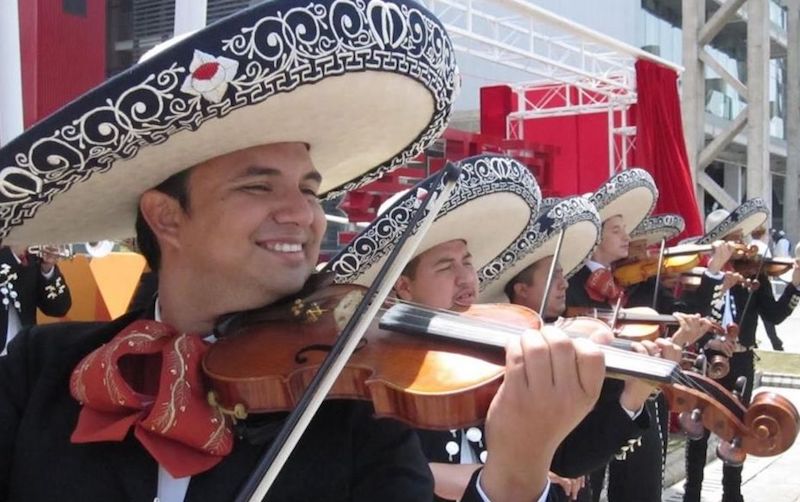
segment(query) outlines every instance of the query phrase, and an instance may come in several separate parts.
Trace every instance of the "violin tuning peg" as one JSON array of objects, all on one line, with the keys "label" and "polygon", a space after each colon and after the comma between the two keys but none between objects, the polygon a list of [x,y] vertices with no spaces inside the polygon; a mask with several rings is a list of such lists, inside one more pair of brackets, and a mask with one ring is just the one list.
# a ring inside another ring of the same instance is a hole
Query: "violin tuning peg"
[{"label": "violin tuning peg", "polygon": [[734,387],[733,393],[739,400],[743,402],[745,390],[747,383],[747,378],[744,376],[739,376],[736,380]]},{"label": "violin tuning peg", "polygon": [[705,430],[702,421],[702,410],[696,408],[688,412],[681,412],[679,415],[679,424],[689,440],[697,440],[703,437]]},{"label": "violin tuning peg", "polygon": [[701,354],[695,358],[693,366],[695,370],[703,374],[704,374],[707,362],[706,356]]},{"label": "violin tuning peg", "polygon": [[735,436],[731,442],[727,442],[723,441],[718,444],[716,451],[717,455],[726,465],[734,467],[742,466],[745,460],[747,455],[741,447],[741,439]]}]

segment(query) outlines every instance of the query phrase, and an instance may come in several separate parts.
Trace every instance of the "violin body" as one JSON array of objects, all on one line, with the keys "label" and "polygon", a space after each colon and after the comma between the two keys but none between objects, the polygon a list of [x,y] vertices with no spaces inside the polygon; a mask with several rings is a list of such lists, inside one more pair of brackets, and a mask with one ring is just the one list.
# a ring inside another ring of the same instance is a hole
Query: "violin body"
[{"label": "violin body", "polygon": [[[626,262],[615,265],[613,273],[616,280],[622,287],[626,287],[647,281],[648,279],[657,275],[658,269],[658,256],[649,256],[644,258]],[[674,275],[689,271],[700,263],[700,256],[696,254],[691,255],[682,255],[665,257],[662,264],[661,273],[664,275]]]},{"label": "violin body", "polygon": [[[444,430],[471,426],[484,421],[488,407],[502,380],[506,359],[502,350],[489,351],[465,346],[455,350],[452,343],[382,330],[376,325],[369,330],[327,398],[372,400],[377,416],[394,418],[421,428]],[[324,359],[349,315],[349,309],[358,303],[362,289],[354,286],[333,286],[294,305],[263,315],[270,319],[269,323],[260,322],[234,331],[215,343],[202,364],[221,408],[233,410],[238,405],[247,413],[266,413],[293,409]]]},{"label": "violin body", "polygon": [[[505,368],[504,348],[510,337],[543,327],[539,316],[525,307],[507,304],[475,306],[462,314],[432,310],[400,303],[405,313],[394,317],[411,316],[411,320],[402,326],[386,321],[388,314],[383,314],[382,324],[399,327],[390,331],[373,325],[326,398],[371,400],[378,416],[395,418],[420,428],[445,430],[470,426],[484,421],[490,404],[503,379]],[[202,366],[212,390],[210,401],[225,413],[241,419],[249,414],[293,410],[364,292],[359,286],[339,286],[326,287],[301,299],[257,311],[225,333],[206,353]],[[662,387],[673,409],[698,414],[703,425],[724,439],[755,455],[774,455],[786,450],[793,442],[800,427],[800,415],[787,399],[772,393],[756,396],[751,407],[745,409],[732,394],[708,378],[681,371],[676,363],[599,344],[606,355],[606,375],[616,378],[642,378]],[[590,337],[608,344],[614,335],[604,322],[591,318],[571,321],[562,327],[571,337]],[[483,328],[485,332],[458,337],[462,333]],[[501,331],[504,335],[485,342]],[[417,316],[426,320],[416,323]]]}]

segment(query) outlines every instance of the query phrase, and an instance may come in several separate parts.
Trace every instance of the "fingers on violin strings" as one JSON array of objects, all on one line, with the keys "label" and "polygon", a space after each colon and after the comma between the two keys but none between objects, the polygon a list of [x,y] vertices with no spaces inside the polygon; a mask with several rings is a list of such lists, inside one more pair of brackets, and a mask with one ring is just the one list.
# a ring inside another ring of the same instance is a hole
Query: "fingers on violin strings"
[{"label": "fingers on violin strings", "polygon": [[546,383],[555,384],[554,367],[554,362],[552,359],[552,349],[550,337],[546,333],[554,330],[561,331],[550,327],[545,327],[542,331],[535,333],[527,333],[521,337],[521,341],[525,363],[525,370],[527,381],[533,385],[536,385],[541,382]]},{"label": "fingers on violin strings", "polygon": [[527,376],[525,373],[525,359],[523,353],[522,338],[528,335],[524,334],[519,337],[511,337],[506,345],[505,354],[506,352],[506,368],[504,381],[503,385],[511,388],[528,387]]},{"label": "fingers on violin strings", "polygon": [[595,399],[599,396],[604,378],[605,374],[605,365],[603,353],[598,346],[585,339],[573,339],[575,354],[575,364],[579,385],[586,396]]},{"label": "fingers on violin strings", "polygon": [[672,361],[679,362],[682,356],[682,352],[681,348],[667,339],[660,339],[662,338],[656,340],[656,344],[657,344],[661,353],[661,357]]}]

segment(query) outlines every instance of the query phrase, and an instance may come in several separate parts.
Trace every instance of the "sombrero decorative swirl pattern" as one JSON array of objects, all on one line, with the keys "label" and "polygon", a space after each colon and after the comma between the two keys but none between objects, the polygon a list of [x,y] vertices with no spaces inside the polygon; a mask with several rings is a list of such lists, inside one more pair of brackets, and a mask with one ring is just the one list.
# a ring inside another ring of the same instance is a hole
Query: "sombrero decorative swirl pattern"
[{"label": "sombrero decorative swirl pattern", "polygon": [[[513,159],[497,156],[484,155],[465,159],[459,163],[462,169],[459,180],[417,250],[416,256],[439,244],[458,239],[466,241],[476,269],[482,267],[502,253],[513,242],[519,238],[537,212],[541,198],[541,191],[534,177],[524,165]],[[369,285],[383,261],[406,227],[416,209],[418,191],[441,190],[431,185],[436,176],[424,180],[401,196],[328,263],[326,270],[335,273],[335,282]]]},{"label": "sombrero decorative swirl pattern", "polygon": [[179,41],[77,99],[0,149],[0,235],[8,242],[74,242],[131,236],[138,195],[179,171],[219,155],[262,144],[290,141],[307,142],[313,163],[323,175],[322,193],[331,196],[355,188],[414,158],[445,129],[459,82],[452,44],[439,20],[413,0],[317,0],[300,3],[293,0],[276,0],[248,8]]},{"label": "sombrero decorative swirl pattern", "polygon": [[660,243],[664,239],[670,239],[680,234],[685,228],[685,221],[680,215],[674,214],[663,214],[665,215],[652,216],[647,218],[634,229],[630,234],[631,241],[643,240],[649,245]]},{"label": "sombrero decorative swirl pattern", "polygon": [[565,234],[559,260],[565,275],[577,269],[593,250],[600,236],[601,222],[596,208],[585,197],[576,196],[563,199],[549,198],[541,205],[548,209],[543,209],[538,217],[533,220],[521,238],[516,241],[499,257],[479,270],[478,275],[480,283],[479,303],[492,303],[509,301],[504,292],[507,283],[526,268],[540,260],[554,254],[560,232],[564,230]]}]

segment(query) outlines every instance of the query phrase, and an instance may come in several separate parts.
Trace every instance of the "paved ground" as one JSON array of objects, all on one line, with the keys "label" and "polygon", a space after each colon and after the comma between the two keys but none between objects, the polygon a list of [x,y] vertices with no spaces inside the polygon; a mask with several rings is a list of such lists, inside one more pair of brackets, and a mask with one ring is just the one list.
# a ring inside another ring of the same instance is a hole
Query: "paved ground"
[{"label": "paved ground", "polygon": [[[746,502],[800,502],[800,440],[786,452],[776,457],[767,458],[749,457],[744,465],[742,491]],[[800,309],[798,309],[786,321],[777,327],[778,336],[784,341],[784,348],[787,353],[800,354]],[[722,465],[719,460],[714,460],[707,464],[704,475],[703,502],[719,502],[721,498],[721,481]],[[663,500],[670,502],[682,501],[683,483],[679,472],[670,481],[678,480],[665,491]],[[792,388],[760,387],[755,392],[763,390],[775,391],[788,398],[800,409],[800,389]],[[758,343],[761,350],[770,351],[771,346],[761,325],[757,333]],[[769,375],[763,375],[762,379],[766,382],[777,381]],[[675,451],[673,457],[682,455],[682,451]]]}]

